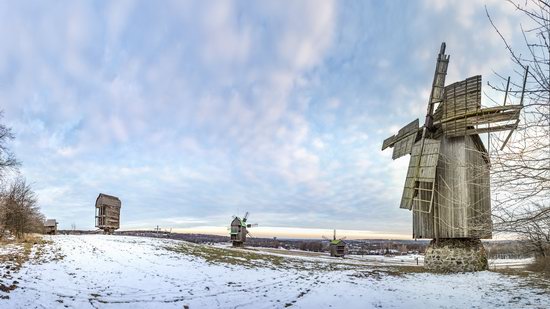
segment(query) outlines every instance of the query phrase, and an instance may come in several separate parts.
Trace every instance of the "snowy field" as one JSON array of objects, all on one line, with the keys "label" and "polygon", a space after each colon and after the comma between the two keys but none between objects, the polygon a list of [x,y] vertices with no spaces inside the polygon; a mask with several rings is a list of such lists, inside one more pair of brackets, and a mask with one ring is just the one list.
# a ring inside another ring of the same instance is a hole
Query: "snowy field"
[{"label": "snowy field", "polygon": [[[17,287],[9,292],[0,292],[0,308],[285,308],[496,308],[550,308],[550,291],[542,285],[534,284],[531,277],[488,272],[446,275],[423,273],[419,267],[399,265],[412,263],[412,258],[398,258],[393,266],[383,266],[385,262],[368,257],[355,257],[348,259],[331,258],[322,255],[290,254],[284,251],[248,250],[198,245],[173,240],[102,235],[64,236],[49,236],[50,244],[33,247],[30,260],[15,271],[8,270],[9,261],[3,261],[0,269],[1,283],[6,286],[16,283]],[[0,250],[0,257],[4,250],[14,253],[17,248],[9,247]]]}]

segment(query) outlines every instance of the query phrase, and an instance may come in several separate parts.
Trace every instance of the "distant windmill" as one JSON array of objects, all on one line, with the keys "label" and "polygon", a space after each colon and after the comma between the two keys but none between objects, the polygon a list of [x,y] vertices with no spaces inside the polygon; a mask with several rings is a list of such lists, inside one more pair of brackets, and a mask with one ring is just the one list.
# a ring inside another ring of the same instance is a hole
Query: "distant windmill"
[{"label": "distant windmill", "polygon": [[[437,240],[452,240],[457,243],[482,245],[479,239],[491,239],[492,233],[489,176],[490,158],[479,134],[516,129],[523,102],[518,105],[507,105],[481,108],[481,76],[474,76],[450,85],[445,85],[449,56],[445,54],[446,44],[442,43],[438,57],[424,125],[420,128],[418,118],[406,125],[396,134],[383,141],[382,150],[393,146],[393,160],[411,153],[400,208],[413,210],[413,238],[429,238]],[[431,262],[427,258],[426,267]]]},{"label": "distant windmill", "polygon": [[236,216],[233,219],[230,226],[230,235],[233,246],[238,247],[242,247],[246,240],[247,235],[251,236],[247,229],[253,227],[258,226],[258,224],[247,224],[247,221],[249,213],[247,211],[245,215],[242,219]]},{"label": "distant windmill", "polygon": [[323,235],[323,239],[330,241],[329,247],[330,253],[332,257],[344,257],[346,252],[346,242],[344,241],[347,237],[343,237],[339,239],[336,238],[336,230],[333,230],[333,238],[331,239],[328,238],[324,236]]},{"label": "distant windmill", "polygon": [[117,197],[101,193],[97,197],[95,205],[96,211],[95,219],[96,217],[96,227],[103,230],[105,234],[113,234],[114,230],[119,229],[120,225],[120,218],[121,200]]}]

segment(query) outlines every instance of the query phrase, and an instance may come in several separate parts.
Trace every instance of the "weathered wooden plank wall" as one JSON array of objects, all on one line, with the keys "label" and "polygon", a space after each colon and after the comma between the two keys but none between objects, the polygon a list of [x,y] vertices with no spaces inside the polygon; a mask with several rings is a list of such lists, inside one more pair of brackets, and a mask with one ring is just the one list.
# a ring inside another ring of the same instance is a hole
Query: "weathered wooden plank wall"
[{"label": "weathered wooden plank wall", "polygon": [[413,208],[413,238],[491,238],[490,198],[489,179],[489,166],[483,154],[484,150],[475,139],[479,136],[467,136],[450,138],[441,137],[440,153],[438,161],[433,211],[429,213],[422,207]]},{"label": "weathered wooden plank wall", "polygon": [[116,197],[108,195],[101,193],[96,200],[96,227],[101,228],[118,229],[120,226],[120,215],[121,201]]}]

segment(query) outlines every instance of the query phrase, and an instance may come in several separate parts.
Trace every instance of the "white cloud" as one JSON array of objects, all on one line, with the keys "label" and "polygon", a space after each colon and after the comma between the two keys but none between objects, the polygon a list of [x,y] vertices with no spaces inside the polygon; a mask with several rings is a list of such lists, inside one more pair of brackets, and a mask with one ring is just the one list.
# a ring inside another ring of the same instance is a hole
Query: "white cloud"
[{"label": "white cloud", "polygon": [[338,109],[341,105],[341,101],[339,99],[335,98],[330,98],[327,102],[327,107],[330,109]]},{"label": "white cloud", "polygon": [[128,0],[122,0],[116,1],[109,2],[106,11],[107,24],[106,27],[108,34],[108,41],[112,44],[116,42],[126,27],[129,15],[131,12],[135,3],[134,1]]},{"label": "white cloud", "polygon": [[[482,5],[466,4],[478,9],[458,8],[435,2],[432,9],[419,8],[418,13],[395,21],[401,30],[392,32],[392,36],[380,37],[378,9],[386,4],[367,6],[368,13],[333,1],[253,2],[176,2],[145,7],[142,2],[118,2],[103,4],[44,5],[35,11],[15,7],[0,11],[0,36],[5,43],[0,51],[0,100],[5,103],[6,119],[17,133],[16,152],[24,160],[24,172],[36,182],[45,212],[54,214],[70,223],[73,219],[59,208],[69,209],[68,214],[86,218],[93,209],[90,205],[99,189],[122,195],[133,225],[147,224],[143,218],[178,218],[165,224],[203,224],[196,216],[216,220],[210,211],[221,217],[249,209],[275,223],[315,225],[334,224],[333,216],[354,217],[345,223],[361,228],[367,220],[408,217],[397,210],[408,159],[391,161],[391,150],[380,152],[381,141],[415,118],[424,116],[435,58],[441,39],[447,40],[451,59],[449,81],[502,67],[502,54],[495,55],[500,45],[486,24]],[[387,42],[406,43],[416,48],[409,51],[388,48]],[[291,213],[305,220],[288,220]],[[513,29],[513,23],[504,20],[505,27]],[[350,38],[350,46],[342,43],[343,37]],[[426,85],[418,81],[426,75]]]},{"label": "white cloud", "polygon": [[238,24],[237,15],[232,4],[226,1],[218,1],[210,4],[203,12],[203,21],[205,25],[205,31],[204,33],[206,41],[203,47],[203,54],[205,63],[216,63],[219,61],[228,61],[242,63],[246,61],[249,54],[251,46],[252,34],[251,25]]},{"label": "white cloud", "polygon": [[319,150],[323,150],[325,147],[325,143],[319,138],[315,138],[312,142],[312,146]]}]

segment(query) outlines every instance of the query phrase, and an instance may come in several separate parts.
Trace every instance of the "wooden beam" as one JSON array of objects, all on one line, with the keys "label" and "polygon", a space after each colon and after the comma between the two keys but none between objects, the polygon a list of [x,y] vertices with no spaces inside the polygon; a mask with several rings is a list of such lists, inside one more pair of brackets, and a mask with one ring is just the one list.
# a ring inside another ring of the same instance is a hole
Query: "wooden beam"
[{"label": "wooden beam", "polygon": [[463,129],[459,130],[453,130],[449,132],[446,132],[446,135],[450,137],[455,137],[459,136],[472,135],[485,133],[489,132],[493,132],[509,130],[513,130],[517,127],[517,123],[513,123],[515,124],[510,124],[492,127],[482,128],[472,128],[464,130]]},{"label": "wooden beam", "polygon": [[489,114],[493,114],[505,112],[510,111],[517,111],[521,110],[522,106],[520,105],[510,105],[506,106],[501,106],[486,108],[481,109],[467,113],[462,114],[446,118],[439,121],[434,122],[434,125],[442,124],[448,122],[455,120],[461,119],[474,116],[479,116]]},{"label": "wooden beam", "polygon": [[[523,107],[523,103],[525,90],[527,77],[528,76],[529,66],[527,66],[525,72],[523,83],[523,85],[520,102],[520,106]],[[507,143],[511,137],[512,133],[519,123],[519,116],[515,124],[515,128],[510,131],[503,144],[500,150],[502,151]]]},{"label": "wooden beam", "polygon": [[384,140],[382,147],[382,151],[389,147],[393,147],[397,142],[408,137],[409,136],[413,134],[417,134],[418,132],[419,125],[419,121],[417,118],[399,130],[398,134],[392,136]]}]

